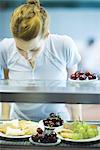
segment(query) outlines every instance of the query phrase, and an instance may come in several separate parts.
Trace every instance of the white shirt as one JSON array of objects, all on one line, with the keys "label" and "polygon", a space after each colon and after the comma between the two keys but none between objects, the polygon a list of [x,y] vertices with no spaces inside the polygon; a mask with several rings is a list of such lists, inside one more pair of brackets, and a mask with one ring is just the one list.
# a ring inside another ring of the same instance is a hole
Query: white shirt
[{"label": "white shirt", "polygon": [[[41,80],[45,79],[54,80],[66,80],[67,78],[67,72],[66,68],[70,68],[79,63],[80,59],[80,55],[79,55],[75,44],[71,38],[67,36],[63,35],[64,36],[50,34],[46,41],[44,45],[41,53],[39,57],[38,58],[37,57],[35,70],[33,70],[29,63],[17,50],[14,39],[13,38],[9,39],[4,39],[4,40],[0,42],[0,65],[4,68],[8,68],[9,70],[9,78],[12,79],[20,80],[37,79]],[[12,108],[11,111],[11,118],[19,118],[35,120],[39,120],[47,117],[51,112],[60,113],[65,119],[69,120],[70,118],[68,111],[65,107],[65,104],[21,104],[16,104],[14,103]]]}]

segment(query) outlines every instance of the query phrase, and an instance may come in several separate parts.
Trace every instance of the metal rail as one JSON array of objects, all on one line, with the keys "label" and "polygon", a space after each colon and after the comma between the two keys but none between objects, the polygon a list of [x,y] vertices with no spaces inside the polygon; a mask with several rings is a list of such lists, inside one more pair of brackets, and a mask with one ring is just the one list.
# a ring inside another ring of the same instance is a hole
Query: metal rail
[{"label": "metal rail", "polygon": [[4,80],[0,80],[0,101],[3,102],[16,102],[41,103],[39,102],[46,103],[58,103],[83,104],[100,104],[100,81],[95,81],[95,83],[87,83],[89,84],[83,83],[82,84],[76,83],[72,83],[69,81],[33,81],[20,81]]}]

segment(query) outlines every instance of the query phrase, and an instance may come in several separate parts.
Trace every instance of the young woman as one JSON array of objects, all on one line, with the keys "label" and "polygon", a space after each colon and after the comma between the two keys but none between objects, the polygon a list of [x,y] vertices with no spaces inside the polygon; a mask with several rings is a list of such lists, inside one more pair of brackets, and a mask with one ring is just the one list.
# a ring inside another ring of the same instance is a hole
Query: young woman
[{"label": "young woman", "polygon": [[[13,38],[7,39],[2,40],[0,43],[0,64],[2,68],[8,68],[9,70],[9,79],[20,80],[36,79],[43,80],[66,80],[68,75],[69,74],[77,70],[77,64],[78,64],[80,60],[80,56],[77,51],[77,48],[75,44],[71,38],[65,35],[62,36],[58,35],[51,34],[47,31],[49,31],[48,24],[48,14],[46,10],[42,7],[40,5],[38,1],[34,0],[29,0],[27,3],[22,5],[15,9],[11,17],[10,27],[12,32]],[[67,107],[63,104],[24,104],[14,103],[11,108],[11,112],[10,115],[11,119],[15,118],[26,119],[36,120],[37,121],[41,119],[45,118],[52,112],[58,113],[61,112],[60,115],[65,119],[69,120],[70,116]],[[77,119],[77,113],[72,113],[74,114],[74,119]],[[72,108],[76,112],[76,107]],[[77,110],[79,110],[78,106]]]}]

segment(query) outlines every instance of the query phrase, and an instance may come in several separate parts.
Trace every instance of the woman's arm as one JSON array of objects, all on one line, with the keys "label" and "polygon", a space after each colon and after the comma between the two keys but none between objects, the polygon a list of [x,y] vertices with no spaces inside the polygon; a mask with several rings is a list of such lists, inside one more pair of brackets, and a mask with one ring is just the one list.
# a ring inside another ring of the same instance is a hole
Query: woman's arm
[{"label": "woman's arm", "polygon": [[7,58],[8,46],[8,42],[5,38],[4,40],[1,40],[0,43],[0,66],[2,69],[7,68]]},{"label": "woman's arm", "polygon": [[82,121],[82,104],[75,104],[71,105],[71,110],[72,116],[72,120],[78,120]]},{"label": "woman's arm", "polygon": [[70,75],[76,72],[78,67],[77,68],[77,63],[76,65],[72,65],[74,66],[72,67],[68,69],[67,68],[68,76],[66,77],[70,78]]},{"label": "woman's arm", "polygon": [[[74,120],[82,120],[82,105],[80,104],[72,104],[74,105],[70,105],[71,119]],[[78,65],[74,65],[71,69],[68,69],[68,77],[69,79],[70,75],[76,72],[78,67],[76,66]]]},{"label": "woman's arm", "polygon": [[[69,37],[68,36],[64,36],[64,50],[66,58],[66,65],[68,77],[67,75],[68,79],[69,78],[71,74],[75,73],[78,69],[78,67],[77,67],[81,60],[80,53],[79,55],[78,49],[76,45],[73,40]],[[68,109],[68,105],[69,107],[70,114],[72,118],[70,119],[75,120],[82,120],[82,106],[81,104],[79,105],[76,104],[70,105],[67,104],[66,106]]]}]

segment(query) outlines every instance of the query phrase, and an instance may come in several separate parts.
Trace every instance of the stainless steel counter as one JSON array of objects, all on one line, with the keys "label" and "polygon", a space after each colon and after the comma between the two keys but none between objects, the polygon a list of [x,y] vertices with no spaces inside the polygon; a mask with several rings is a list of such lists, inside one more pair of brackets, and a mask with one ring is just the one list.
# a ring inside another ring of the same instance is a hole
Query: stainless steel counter
[{"label": "stainless steel counter", "polygon": [[100,81],[98,81],[87,83],[74,83],[70,81],[62,81],[64,80],[56,81],[50,81],[52,80],[46,81],[32,80],[26,81],[0,80],[0,101],[3,102],[30,102],[35,103],[40,102],[45,103],[43,102],[50,103],[55,103],[53,102],[60,103],[76,103],[87,104],[91,103],[95,104],[100,103]]},{"label": "stainless steel counter", "polygon": [[84,143],[84,146],[79,146],[81,145],[77,146],[79,145],[74,146],[76,145],[71,146],[70,144],[68,145],[65,144],[63,147],[63,145],[59,146],[55,146],[57,147],[53,146],[49,147],[45,146],[42,146],[38,147],[40,146],[28,145],[1,145],[1,146],[0,150],[97,150],[98,149],[99,150],[100,148],[100,146],[95,146],[96,144],[93,146],[94,145],[90,146],[89,145],[87,146],[86,147]]}]

